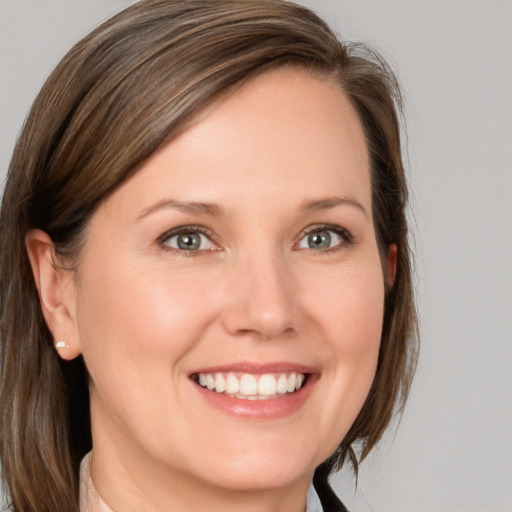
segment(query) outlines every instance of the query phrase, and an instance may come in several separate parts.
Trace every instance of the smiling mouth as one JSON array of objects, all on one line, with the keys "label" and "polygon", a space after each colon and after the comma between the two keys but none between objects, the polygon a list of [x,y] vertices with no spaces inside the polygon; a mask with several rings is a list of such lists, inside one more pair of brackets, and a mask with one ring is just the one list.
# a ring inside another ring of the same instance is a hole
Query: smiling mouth
[{"label": "smiling mouth", "polygon": [[250,400],[265,400],[279,398],[290,395],[301,389],[307,380],[308,374],[293,372],[289,372],[258,374],[227,372],[216,372],[214,373],[198,373],[191,376],[194,381],[200,386],[213,392],[230,396],[236,398]]}]

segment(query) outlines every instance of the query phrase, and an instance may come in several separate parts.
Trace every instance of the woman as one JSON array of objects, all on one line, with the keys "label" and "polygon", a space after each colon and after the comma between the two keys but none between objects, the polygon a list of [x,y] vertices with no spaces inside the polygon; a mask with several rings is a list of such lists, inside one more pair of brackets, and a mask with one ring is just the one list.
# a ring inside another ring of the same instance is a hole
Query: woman
[{"label": "woman", "polygon": [[403,408],[416,360],[414,311],[405,212],[407,192],[400,150],[399,123],[400,94],[392,73],[376,55],[363,48],[341,44],[325,24],[309,10],[285,1],[195,0],[147,0],[135,4],[102,25],[74,47],[53,72],[35,102],[13,154],[1,211],[1,454],[4,480],[15,511],[244,510],[345,510],[327,485],[327,476],[349,459],[355,468],[381,437],[396,407]]}]

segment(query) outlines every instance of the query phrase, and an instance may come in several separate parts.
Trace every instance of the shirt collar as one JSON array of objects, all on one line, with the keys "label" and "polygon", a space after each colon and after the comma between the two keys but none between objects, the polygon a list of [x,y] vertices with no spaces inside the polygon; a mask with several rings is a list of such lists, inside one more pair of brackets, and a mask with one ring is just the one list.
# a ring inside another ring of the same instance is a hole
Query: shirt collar
[{"label": "shirt collar", "polygon": [[91,452],[89,452],[82,461],[80,465],[80,492],[79,505],[80,512],[114,512],[106,505],[97,492],[92,481],[90,473],[90,466]]},{"label": "shirt collar", "polygon": [[307,499],[307,503],[306,512],[323,512],[323,508],[321,502],[317,493],[312,483],[308,492]]}]

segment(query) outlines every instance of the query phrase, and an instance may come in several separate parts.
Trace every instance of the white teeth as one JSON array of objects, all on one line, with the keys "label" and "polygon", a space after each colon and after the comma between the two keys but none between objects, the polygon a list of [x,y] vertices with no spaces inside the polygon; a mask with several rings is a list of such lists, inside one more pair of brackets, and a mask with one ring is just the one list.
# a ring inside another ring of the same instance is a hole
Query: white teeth
[{"label": "white teeth", "polygon": [[215,387],[215,380],[213,376],[209,374],[207,374],[206,377],[206,385],[209,390],[213,390]]},{"label": "white teeth", "polygon": [[216,392],[221,393],[225,391],[226,389],[226,382],[222,374],[218,372],[215,376],[215,388]]},{"label": "white teeth", "polygon": [[296,375],[297,374],[293,373],[288,377],[288,392],[292,392],[295,391],[296,385]]},{"label": "white teeth", "polygon": [[240,390],[240,384],[239,380],[236,376],[231,373],[230,372],[227,376],[226,381],[226,392],[230,394],[234,394],[239,392]]},{"label": "white teeth", "polygon": [[268,396],[276,394],[277,385],[276,380],[274,376],[270,374],[265,374],[260,377],[258,384],[258,395],[263,395]]},{"label": "white teeth", "polygon": [[281,374],[278,379],[276,389],[277,393],[286,393],[288,390],[288,379],[286,375],[285,374]]},{"label": "white teeth", "polygon": [[213,374],[203,373],[198,374],[198,384],[218,393],[225,393],[240,398],[254,400],[259,399],[276,398],[287,393],[293,393],[301,388],[305,379],[305,375],[293,372],[285,373],[256,375],[245,373],[238,376],[232,372],[226,374],[218,372]]},{"label": "white teeth", "polygon": [[257,395],[258,384],[254,376],[249,374],[243,374],[240,383],[240,393],[244,395]]}]

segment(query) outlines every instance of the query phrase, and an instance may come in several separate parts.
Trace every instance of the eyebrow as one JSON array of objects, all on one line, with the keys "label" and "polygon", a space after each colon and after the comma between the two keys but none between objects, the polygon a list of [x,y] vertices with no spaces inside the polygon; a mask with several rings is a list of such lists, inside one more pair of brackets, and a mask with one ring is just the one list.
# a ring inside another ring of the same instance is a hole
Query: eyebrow
[{"label": "eyebrow", "polygon": [[171,199],[164,199],[148,207],[141,212],[138,217],[139,220],[148,216],[162,209],[175,209],[184,213],[193,214],[198,214],[214,216],[219,216],[223,214],[223,210],[219,205],[211,203],[193,202],[184,202]]},{"label": "eyebrow", "polygon": [[315,211],[319,211],[326,210],[342,205],[347,205],[352,206],[356,208],[362,212],[368,219],[369,217],[368,213],[361,203],[354,199],[349,197],[329,197],[320,199],[308,201],[301,207],[301,211],[305,213]]},{"label": "eyebrow", "polygon": [[[163,199],[145,209],[139,214],[138,219],[144,218],[162,209],[175,209],[184,213],[193,214],[197,214],[213,216],[220,216],[224,212],[221,206],[213,203],[193,202],[186,202],[169,199]],[[308,201],[301,206],[300,210],[304,213],[326,210],[342,205],[349,205],[359,209],[368,218],[368,213],[361,203],[352,198],[342,197],[331,197]]]}]

